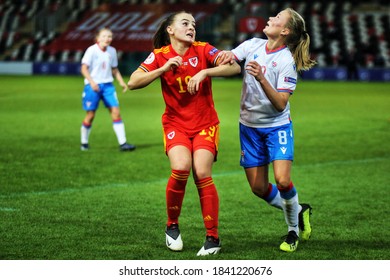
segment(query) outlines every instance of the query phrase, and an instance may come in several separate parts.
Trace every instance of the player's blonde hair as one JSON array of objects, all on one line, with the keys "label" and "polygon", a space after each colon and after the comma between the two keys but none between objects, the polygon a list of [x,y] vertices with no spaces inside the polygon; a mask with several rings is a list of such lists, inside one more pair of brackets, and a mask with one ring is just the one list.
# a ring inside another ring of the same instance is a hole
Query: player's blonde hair
[{"label": "player's blonde hair", "polygon": [[308,70],[314,66],[316,62],[310,58],[309,48],[310,42],[310,37],[306,30],[305,22],[301,15],[291,8],[284,9],[289,13],[290,17],[286,25],[290,32],[286,37],[286,44],[292,53],[294,59],[297,67],[297,71]]}]

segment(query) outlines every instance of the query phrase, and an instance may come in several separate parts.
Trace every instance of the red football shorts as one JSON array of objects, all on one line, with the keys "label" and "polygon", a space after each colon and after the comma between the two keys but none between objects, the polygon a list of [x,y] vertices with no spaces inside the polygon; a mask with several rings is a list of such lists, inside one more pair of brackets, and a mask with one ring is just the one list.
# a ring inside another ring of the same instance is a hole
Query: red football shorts
[{"label": "red football shorts", "polygon": [[199,132],[195,134],[189,134],[176,128],[172,127],[167,127],[163,128],[164,138],[164,146],[166,154],[173,146],[181,145],[187,147],[192,153],[199,149],[204,149],[208,150],[213,153],[216,159],[218,150],[219,136],[219,125],[216,125],[206,128]]}]

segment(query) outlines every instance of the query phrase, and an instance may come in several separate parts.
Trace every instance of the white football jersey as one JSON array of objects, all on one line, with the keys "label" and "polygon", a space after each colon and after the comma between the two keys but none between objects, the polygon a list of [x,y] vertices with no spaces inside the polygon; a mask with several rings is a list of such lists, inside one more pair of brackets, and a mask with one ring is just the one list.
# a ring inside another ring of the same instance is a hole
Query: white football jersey
[{"label": "white football jersey", "polygon": [[[285,46],[276,50],[269,51],[266,47],[268,40],[258,38],[254,38],[244,42],[234,49],[232,51],[239,62],[245,60],[245,66],[249,62],[254,60],[259,63],[262,67],[264,75],[273,88],[279,92],[288,92],[292,94],[296,87],[297,77],[296,65],[289,49]],[[251,127],[271,127],[283,125],[290,122],[290,106],[289,102],[283,112],[277,111],[268,98],[262,88],[259,82],[251,75],[244,70],[243,85],[242,84],[241,99],[240,122],[245,125]]]},{"label": "white football jersey", "polygon": [[[112,68],[118,67],[118,61],[117,56],[116,49],[110,46],[109,45],[105,51],[100,48],[98,44],[94,44],[87,49],[81,61],[82,64],[86,64],[88,66],[90,74],[93,80],[98,84],[103,83],[113,82],[114,79],[112,73]],[[89,83],[87,79],[84,79],[84,83],[87,84]]]}]

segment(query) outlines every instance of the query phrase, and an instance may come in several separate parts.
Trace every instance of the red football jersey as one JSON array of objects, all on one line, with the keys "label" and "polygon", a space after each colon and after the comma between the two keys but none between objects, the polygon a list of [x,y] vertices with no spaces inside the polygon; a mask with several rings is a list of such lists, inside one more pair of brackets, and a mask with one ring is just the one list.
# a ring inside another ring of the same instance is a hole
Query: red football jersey
[{"label": "red football jersey", "polygon": [[[191,134],[196,133],[210,126],[218,124],[219,120],[214,105],[211,79],[209,76],[201,82],[199,90],[196,94],[192,95],[187,91],[187,84],[190,78],[203,69],[214,67],[216,62],[217,55],[220,51],[210,44],[203,42],[194,42],[182,58],[183,62],[181,66],[166,72],[160,76],[162,91],[166,107],[165,111],[162,117],[163,126],[171,126],[178,127]],[[155,49],[139,67],[144,71],[149,72],[159,68],[165,64],[169,59],[178,55],[170,44],[159,49]]]}]

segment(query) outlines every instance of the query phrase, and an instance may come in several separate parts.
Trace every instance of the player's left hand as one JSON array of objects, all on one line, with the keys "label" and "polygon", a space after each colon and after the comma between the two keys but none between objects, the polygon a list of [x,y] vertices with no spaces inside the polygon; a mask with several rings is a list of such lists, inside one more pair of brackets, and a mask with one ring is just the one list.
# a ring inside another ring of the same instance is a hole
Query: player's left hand
[{"label": "player's left hand", "polygon": [[199,90],[200,84],[207,76],[204,70],[202,70],[197,73],[197,74],[190,78],[187,85],[187,91],[192,95],[197,94],[195,93]]},{"label": "player's left hand", "polygon": [[126,83],[122,83],[121,85],[123,90],[122,92],[124,93],[125,92],[128,90],[128,87]]},{"label": "player's left hand", "polygon": [[263,71],[261,66],[255,61],[251,61],[246,65],[245,69],[248,73],[249,74],[253,76],[259,81],[263,79],[264,77]]}]

